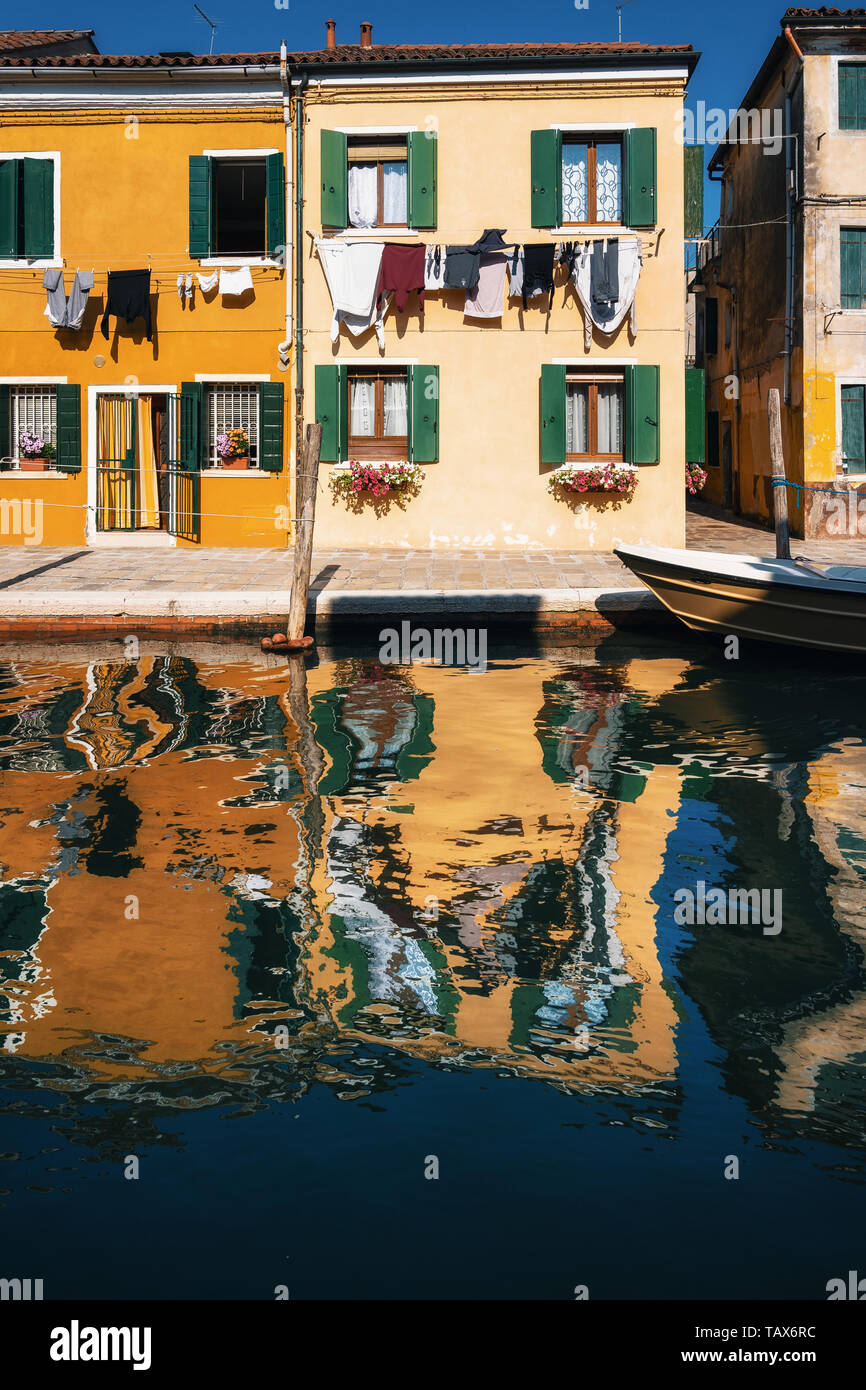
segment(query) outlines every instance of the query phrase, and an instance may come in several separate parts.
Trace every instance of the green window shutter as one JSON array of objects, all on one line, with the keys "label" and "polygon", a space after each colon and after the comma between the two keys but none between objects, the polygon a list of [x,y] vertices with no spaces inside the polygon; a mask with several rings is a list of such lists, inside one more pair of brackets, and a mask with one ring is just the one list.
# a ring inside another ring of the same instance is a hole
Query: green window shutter
[{"label": "green window shutter", "polygon": [[683,147],[684,165],[684,234],[686,238],[699,237],[703,236],[704,152],[702,144]]},{"label": "green window shutter", "polygon": [[840,245],[841,299],[841,308],[860,309],[866,306],[866,228],[842,228]]},{"label": "green window shutter", "polygon": [[24,246],[23,254],[27,257],[38,258],[52,257],[54,253],[54,165],[52,160],[24,158],[21,162],[23,170]]},{"label": "green window shutter", "polygon": [[0,161],[0,258],[16,258],[18,254],[18,185],[19,161],[12,159]]},{"label": "green window shutter", "polygon": [[417,131],[408,133],[408,224],[414,228],[435,228],[437,223],[437,155],[438,139],[434,132]]},{"label": "green window shutter", "polygon": [[562,139],[560,130],[541,130],[531,131],[531,226],[536,227],[555,227],[560,224],[562,200]]},{"label": "green window shutter", "polygon": [[840,63],[839,68],[839,130],[866,130],[866,65],[861,63],[851,64]]},{"label": "green window shutter", "polygon": [[189,254],[190,258],[203,258],[212,254],[212,159],[206,156],[189,156]]},{"label": "green window shutter", "polygon": [[9,386],[0,384],[0,458],[9,457],[10,453],[11,415],[10,390]]},{"label": "green window shutter", "polygon": [[285,249],[286,239],[285,206],[285,177],[283,156],[280,152],[266,156],[266,199],[267,249],[270,256],[277,255]]},{"label": "green window shutter", "polygon": [[321,134],[321,219],[323,227],[346,228],[348,221],[347,162],[347,136],[341,132],[322,129]]},{"label": "green window shutter", "polygon": [[283,460],[284,408],[284,395],[282,382],[266,382],[259,385],[259,465],[263,470],[278,473],[282,470]]},{"label": "green window shutter", "polygon": [[841,389],[842,423],[842,449],[846,459],[849,473],[860,473],[866,470],[866,388],[862,385],[843,385]]},{"label": "green window shutter", "polygon": [[629,365],[624,368],[625,390],[625,422],[624,461],[639,464],[657,463],[659,458],[659,367],[650,365]]},{"label": "green window shutter", "polygon": [[686,368],[685,377],[686,457],[687,462],[705,463],[705,371],[701,368]]},{"label": "green window shutter", "polygon": [[564,364],[542,364],[541,371],[541,459],[543,463],[560,465],[566,461],[566,368]]},{"label": "green window shutter", "polygon": [[68,473],[80,472],[81,466],[81,389],[79,384],[59,384],[56,388],[56,408],[57,420],[56,443],[56,465],[59,470]]},{"label": "green window shutter", "polygon": [[414,365],[409,367],[408,393],[410,410],[409,443],[409,459],[417,463],[429,463],[438,461],[439,367],[431,365]]},{"label": "green window shutter", "polygon": [[656,128],[633,128],[624,132],[625,196],[625,224],[630,227],[654,226],[656,222]]},{"label": "green window shutter", "polygon": [[180,405],[180,468],[189,472],[196,472],[200,470],[207,447],[203,425],[203,384],[198,382],[185,382],[181,384]]},{"label": "green window shutter", "polygon": [[315,420],[322,425],[321,460],[325,462],[341,462],[345,460],[346,451],[345,436],[345,420],[346,412],[344,402],[346,393],[345,370],[336,365],[315,365]]}]

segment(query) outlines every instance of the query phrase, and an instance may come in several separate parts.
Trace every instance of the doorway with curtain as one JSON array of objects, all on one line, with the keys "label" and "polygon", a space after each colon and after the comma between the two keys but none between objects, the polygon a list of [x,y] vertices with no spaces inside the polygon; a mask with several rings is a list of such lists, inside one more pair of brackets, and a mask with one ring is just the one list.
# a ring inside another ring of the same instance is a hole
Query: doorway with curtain
[{"label": "doorway with curtain", "polygon": [[97,399],[96,527],[99,532],[151,532],[155,538],[169,530],[168,448],[170,403],[165,394],[136,393],[132,394],[100,394]]}]

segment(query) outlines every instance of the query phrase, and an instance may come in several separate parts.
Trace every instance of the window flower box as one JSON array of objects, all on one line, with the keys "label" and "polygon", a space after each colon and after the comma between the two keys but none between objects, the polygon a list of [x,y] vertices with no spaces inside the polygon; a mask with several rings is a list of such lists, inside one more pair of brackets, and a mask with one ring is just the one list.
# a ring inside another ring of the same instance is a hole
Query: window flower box
[{"label": "window flower box", "polygon": [[50,470],[54,465],[56,453],[55,447],[42,436],[28,430],[22,430],[19,435],[19,448],[21,452],[18,461],[18,466],[21,471],[34,472],[42,472]]},{"label": "window flower box", "polygon": [[705,469],[699,463],[686,463],[685,468],[685,484],[687,492],[692,495],[696,495],[703,487],[707,480],[708,475]]},{"label": "window flower box", "polygon": [[631,501],[638,481],[636,466],[617,462],[595,462],[577,463],[571,462],[560,466],[553,471],[548,480],[548,490],[555,495],[563,493],[606,493],[625,501]]},{"label": "window flower box", "polygon": [[425,477],[425,471],[416,464],[408,462],[385,462],[376,464],[351,459],[346,464],[331,468],[329,484],[334,496],[349,498],[367,492],[376,499],[394,493],[404,493],[418,487]]},{"label": "window flower box", "polygon": [[222,468],[240,471],[250,469],[250,444],[248,432],[243,427],[235,427],[218,433],[216,439],[216,449]]}]

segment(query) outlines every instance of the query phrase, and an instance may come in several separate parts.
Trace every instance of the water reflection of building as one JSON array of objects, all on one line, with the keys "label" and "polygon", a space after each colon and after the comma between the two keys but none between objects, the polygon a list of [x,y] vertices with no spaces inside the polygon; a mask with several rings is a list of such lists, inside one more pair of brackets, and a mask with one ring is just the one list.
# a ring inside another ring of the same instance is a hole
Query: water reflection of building
[{"label": "water reflection of building", "polygon": [[[39,928],[30,947],[38,977],[30,991],[5,970],[18,1017],[8,1040],[24,1056],[76,1055],[94,1036],[136,1043],[99,1059],[111,1076],[189,1064],[218,1069],[243,1045],[268,1045],[276,1022],[317,1020],[361,1039],[375,1038],[421,1056],[471,1058],[572,1085],[639,1084],[675,1074],[674,1017],[655,954],[650,894],[666,832],[664,816],[638,818],[598,788],[552,780],[533,730],[551,670],[543,663],[488,672],[483,681],[431,667],[396,673],[349,663],[315,668],[309,674],[312,718],[325,755],[322,849],[307,894],[299,893],[296,870],[303,852],[303,780],[284,670],[225,666],[196,669],[188,659],[143,657],[137,662],[98,662],[85,670],[28,670],[17,701],[7,689],[0,753],[8,811],[3,844],[5,917],[23,920],[9,895],[12,876],[39,875]],[[35,705],[50,715],[33,744],[50,749],[49,771],[35,776],[22,761],[21,716]],[[466,700],[469,679],[486,709],[480,726]],[[660,781],[652,794],[666,806],[673,789]]]}]

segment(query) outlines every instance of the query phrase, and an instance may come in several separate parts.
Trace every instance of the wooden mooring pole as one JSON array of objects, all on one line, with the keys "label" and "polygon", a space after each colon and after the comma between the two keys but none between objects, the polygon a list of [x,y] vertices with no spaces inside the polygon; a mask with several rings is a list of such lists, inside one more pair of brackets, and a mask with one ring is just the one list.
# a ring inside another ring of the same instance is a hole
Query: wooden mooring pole
[{"label": "wooden mooring pole", "polygon": [[305,441],[301,453],[296,478],[294,534],[293,576],[287,630],[262,640],[262,649],[276,651],[298,651],[313,646],[313,636],[304,636],[311,570],[316,498],[320,458],[322,427],[319,422],[307,426]]},{"label": "wooden mooring pole", "polygon": [[768,393],[768,415],[774,520],[776,547],[776,559],[791,559],[790,548],[787,485],[782,442],[780,396],[778,388],[771,388]]}]

